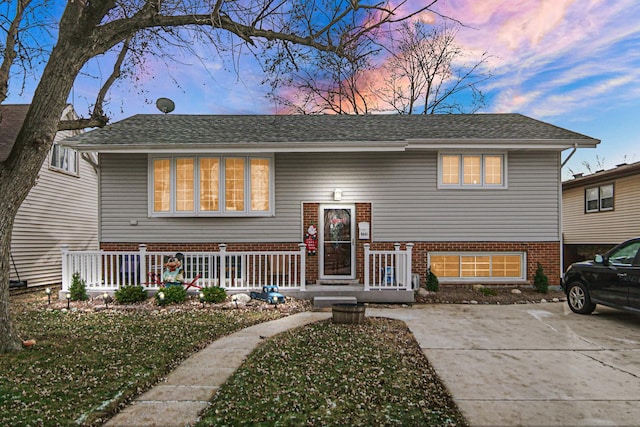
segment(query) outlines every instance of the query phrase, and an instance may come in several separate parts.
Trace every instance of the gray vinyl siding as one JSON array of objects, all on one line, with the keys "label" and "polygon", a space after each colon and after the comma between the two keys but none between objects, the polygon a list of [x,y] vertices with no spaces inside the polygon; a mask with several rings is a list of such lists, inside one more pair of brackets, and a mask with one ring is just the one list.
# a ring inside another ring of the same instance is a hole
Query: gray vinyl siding
[{"label": "gray vinyl siding", "polygon": [[374,241],[559,241],[559,154],[555,152],[513,152],[507,154],[507,189],[493,190],[445,190],[437,188],[437,152],[414,151],[395,153],[347,153],[275,154],[275,217],[261,218],[148,218],[147,154],[101,154],[101,242],[300,242],[302,238],[301,207],[302,202],[333,203],[333,188],[343,189],[342,203],[372,202],[371,234]]},{"label": "gray vinyl siding", "polygon": [[[38,180],[16,214],[12,236],[11,252],[15,265],[11,264],[10,275],[12,280],[27,280],[28,286],[47,285],[56,285],[61,283],[61,245],[68,245],[70,250],[98,250],[98,215],[97,174],[93,167],[83,159],[79,160],[79,176],[72,176],[49,168],[50,160],[48,155],[41,169]],[[62,138],[61,132],[57,138]]]}]

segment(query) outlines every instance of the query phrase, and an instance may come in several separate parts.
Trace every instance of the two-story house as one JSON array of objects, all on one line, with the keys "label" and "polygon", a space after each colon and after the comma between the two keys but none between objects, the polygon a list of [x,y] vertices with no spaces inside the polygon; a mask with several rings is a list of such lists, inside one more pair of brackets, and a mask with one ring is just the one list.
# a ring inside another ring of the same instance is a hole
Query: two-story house
[{"label": "two-story house", "polygon": [[595,254],[602,254],[615,245],[628,239],[640,236],[640,162],[629,164],[621,164],[614,168],[587,175],[578,174],[571,179],[562,183],[563,215],[563,240],[564,268],[574,262],[593,258]]}]

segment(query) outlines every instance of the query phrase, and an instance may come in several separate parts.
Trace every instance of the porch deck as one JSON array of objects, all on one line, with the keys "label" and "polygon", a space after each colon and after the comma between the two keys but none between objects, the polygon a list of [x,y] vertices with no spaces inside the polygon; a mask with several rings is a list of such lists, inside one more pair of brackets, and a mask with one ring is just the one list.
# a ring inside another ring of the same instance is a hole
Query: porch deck
[{"label": "porch deck", "polygon": [[[298,251],[228,251],[225,244],[220,244],[220,250],[213,252],[182,252],[184,281],[198,287],[222,286],[228,294],[247,293],[252,290],[258,290],[267,285],[277,285],[281,293],[295,298],[312,300],[316,297],[355,297],[358,302],[383,303],[414,303],[414,294],[412,284],[412,243],[406,243],[406,249],[402,250],[399,243],[394,244],[394,249],[385,251],[370,250],[369,244],[364,244],[363,283],[350,279],[317,281],[315,277],[309,278],[306,274],[306,246],[301,243]],[[162,268],[166,259],[175,255],[169,253],[147,251],[146,245],[141,244],[138,251],[70,251],[65,246],[62,251],[62,280],[61,299],[68,292],[73,276],[77,275],[85,284],[89,293],[112,293],[126,285],[140,285],[153,292],[163,287]]]}]

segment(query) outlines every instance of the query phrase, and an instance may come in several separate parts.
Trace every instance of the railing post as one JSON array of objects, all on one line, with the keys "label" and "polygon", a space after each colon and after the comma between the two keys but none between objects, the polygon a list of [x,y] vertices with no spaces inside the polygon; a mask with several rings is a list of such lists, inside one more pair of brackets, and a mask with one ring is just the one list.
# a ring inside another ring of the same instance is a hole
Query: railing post
[{"label": "railing post", "polygon": [[400,249],[401,243],[394,243],[394,252],[395,250],[394,259],[394,275],[393,279],[394,283],[393,283],[397,288],[400,284],[400,278],[404,276],[402,269],[402,265],[400,260],[401,254]]},{"label": "railing post", "polygon": [[68,291],[69,287],[68,258],[69,256],[68,252],[70,247],[64,243],[61,247],[62,273],[61,271],[62,277],[62,291]]},{"label": "railing post", "polygon": [[413,243],[406,243],[406,258],[407,256],[406,265],[406,272],[407,270],[406,276],[407,284],[408,284],[406,288],[407,291],[412,291],[413,289],[412,276],[412,249],[414,245]]},{"label": "railing post", "polygon": [[364,291],[370,291],[370,244],[366,243],[362,246],[364,246]]},{"label": "railing post", "polygon": [[139,277],[139,285],[148,281],[147,279],[146,254],[147,247],[146,244],[140,244],[139,247],[139,255],[140,261],[139,268],[140,266]]},{"label": "railing post", "polygon": [[299,243],[300,257],[300,291],[306,291],[306,245],[303,243]]},{"label": "railing post", "polygon": [[[220,261],[219,278],[219,282],[218,286],[225,288],[226,284],[226,247],[227,245],[223,243],[219,245],[220,251]],[[230,276],[230,284],[232,278]]]}]

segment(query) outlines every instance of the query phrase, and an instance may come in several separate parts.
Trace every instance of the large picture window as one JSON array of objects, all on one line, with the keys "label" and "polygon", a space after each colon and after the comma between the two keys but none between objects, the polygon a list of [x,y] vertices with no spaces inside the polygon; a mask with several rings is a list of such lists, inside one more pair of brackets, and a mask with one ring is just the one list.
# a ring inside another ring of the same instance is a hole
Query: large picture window
[{"label": "large picture window", "polygon": [[602,186],[587,188],[585,191],[585,212],[590,213],[604,211],[610,211],[614,209],[614,185],[612,184],[602,185]]},{"label": "large picture window", "polygon": [[273,157],[236,156],[168,156],[149,158],[149,176],[150,194],[149,212],[150,216],[231,216],[235,215],[258,216],[272,215],[273,181]]},{"label": "large picture window", "polygon": [[431,271],[443,282],[460,281],[497,282],[519,280],[525,280],[525,265],[524,254],[519,252],[510,253],[465,253],[431,252],[428,260]]},{"label": "large picture window", "polygon": [[438,184],[440,188],[463,188],[467,189],[476,188],[501,188],[506,187],[505,158],[505,154],[455,154],[440,154],[439,159],[439,165]]}]

